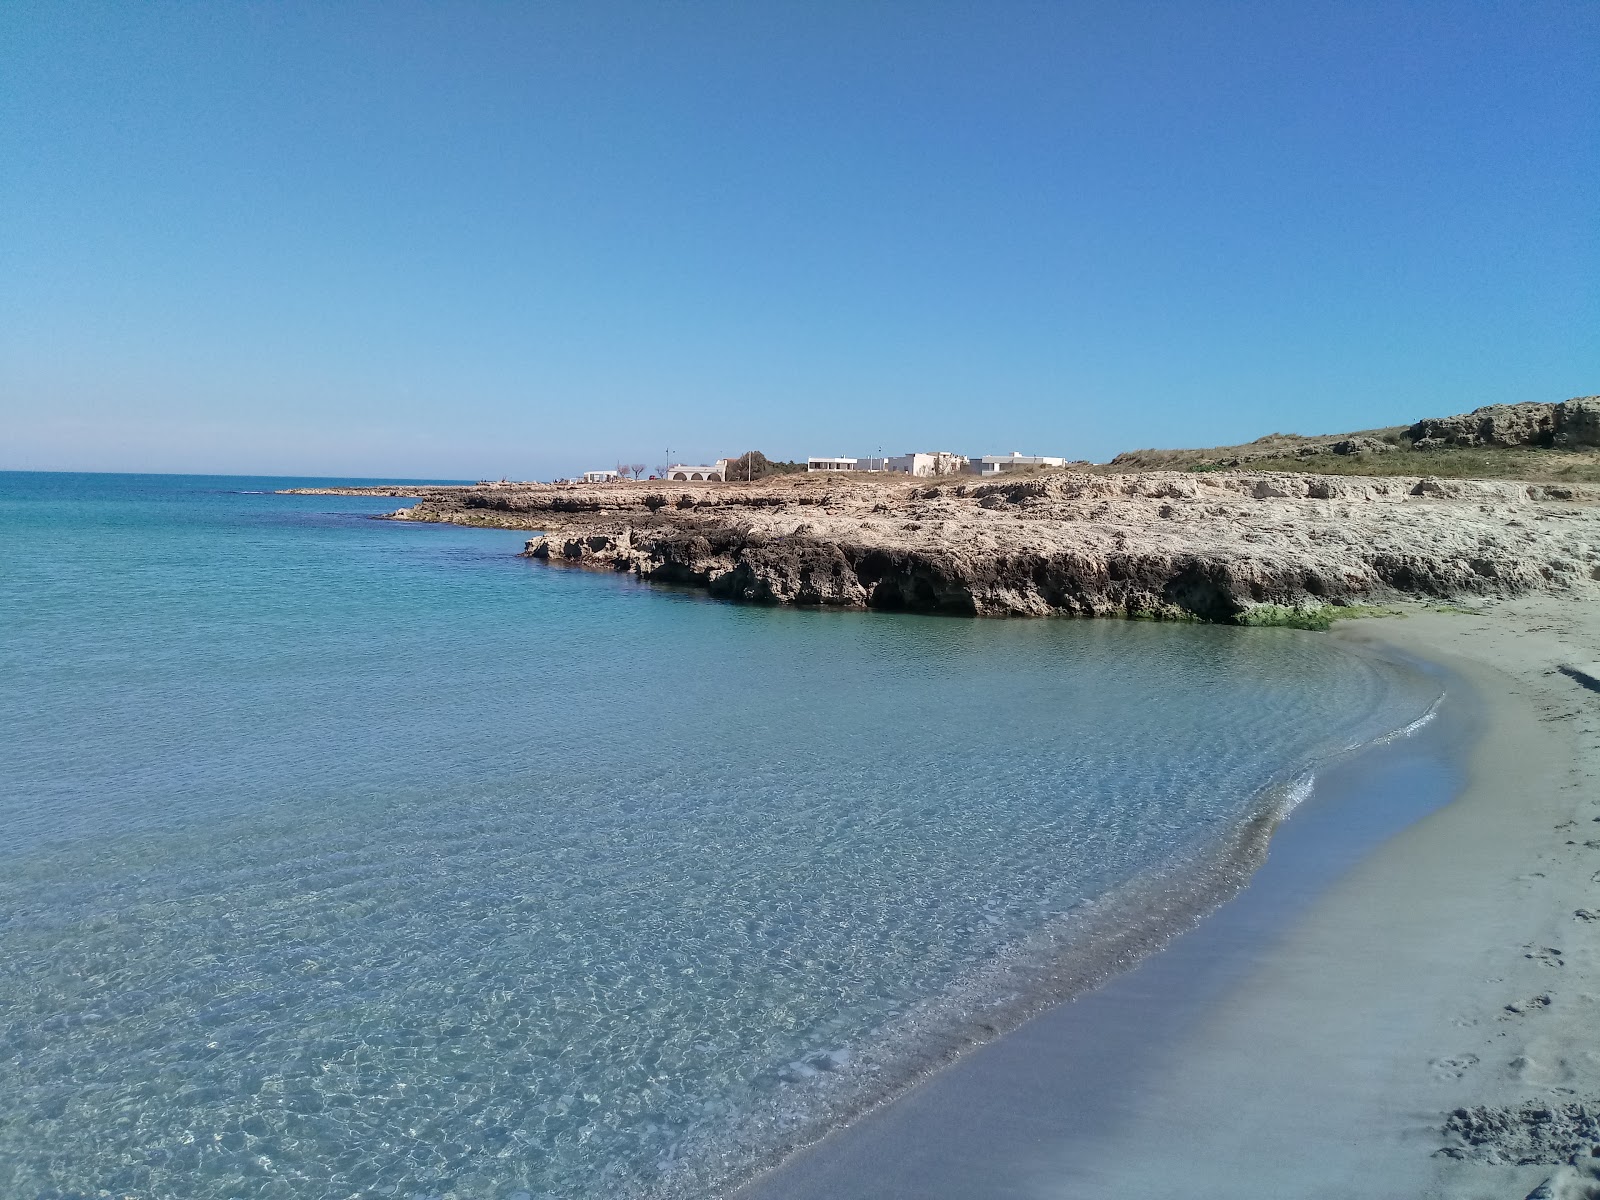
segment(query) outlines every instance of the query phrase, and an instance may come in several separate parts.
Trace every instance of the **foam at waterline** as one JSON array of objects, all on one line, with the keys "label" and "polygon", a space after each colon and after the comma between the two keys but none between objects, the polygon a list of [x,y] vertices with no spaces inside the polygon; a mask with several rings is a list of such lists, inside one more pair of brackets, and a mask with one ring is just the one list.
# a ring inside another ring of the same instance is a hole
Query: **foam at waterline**
[{"label": "foam at waterline", "polygon": [[1043,1011],[1096,988],[1166,947],[1244,889],[1266,858],[1275,829],[1314,794],[1319,767],[1413,734],[1433,720],[1445,695],[1441,691],[1420,716],[1391,731],[1325,754],[1312,768],[1261,788],[1248,816],[1229,831],[1162,866],[1144,871],[1099,898],[1086,900],[977,969],[945,993],[917,1003],[867,1046],[818,1049],[789,1064],[782,1077],[790,1090],[717,1128],[689,1132],[657,1163],[663,1181],[643,1194],[662,1200],[687,1200],[713,1189],[732,1189],[767,1171],[836,1128],[893,1101],[915,1083],[949,1065],[961,1055],[1016,1028]]},{"label": "foam at waterline", "polygon": [[[1441,691],[1420,716],[1389,732],[1347,745],[1341,752],[1328,756],[1327,762],[1346,757],[1366,749],[1387,745],[1415,734],[1435,719],[1448,693]],[[1282,786],[1278,812],[1278,820],[1286,819],[1315,792],[1316,771],[1312,770]]]},{"label": "foam at waterline", "polygon": [[[1445,698],[1446,693],[1441,693],[1420,717],[1401,728],[1372,740],[1372,745],[1384,745],[1416,733],[1433,720]],[[1350,749],[1355,750],[1362,748],[1360,743]]]}]

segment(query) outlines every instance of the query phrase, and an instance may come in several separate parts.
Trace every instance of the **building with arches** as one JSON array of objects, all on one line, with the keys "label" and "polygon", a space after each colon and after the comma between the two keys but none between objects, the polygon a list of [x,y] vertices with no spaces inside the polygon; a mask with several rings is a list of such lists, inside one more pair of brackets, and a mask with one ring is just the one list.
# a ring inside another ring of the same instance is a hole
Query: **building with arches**
[{"label": "building with arches", "polygon": [[690,465],[680,464],[672,465],[667,468],[666,480],[683,482],[692,481],[724,481],[726,477],[727,459],[719,459],[716,463],[709,465]]}]

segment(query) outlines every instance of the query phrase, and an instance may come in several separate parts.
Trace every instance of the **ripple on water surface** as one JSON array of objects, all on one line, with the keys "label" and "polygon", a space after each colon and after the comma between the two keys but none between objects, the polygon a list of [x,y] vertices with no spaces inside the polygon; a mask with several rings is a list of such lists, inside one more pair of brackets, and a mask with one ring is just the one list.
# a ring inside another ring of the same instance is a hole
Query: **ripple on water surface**
[{"label": "ripple on water surface", "polygon": [[516,560],[518,535],[359,521],[392,503],[257,495],[181,480],[85,484],[67,515],[19,476],[0,476],[15,571],[0,598],[0,649],[13,685],[0,701],[0,1193],[295,1197],[360,1195],[583,1196],[704,1187],[705,1173],[782,1138],[807,1111],[859,1089],[873,1050],[911,1017],[929,1021],[983,969],[1067,912],[1236,829],[1260,796],[1324,754],[1406,724],[1433,699],[1429,683],[1296,631],[1059,622],[988,622],[739,609]]}]

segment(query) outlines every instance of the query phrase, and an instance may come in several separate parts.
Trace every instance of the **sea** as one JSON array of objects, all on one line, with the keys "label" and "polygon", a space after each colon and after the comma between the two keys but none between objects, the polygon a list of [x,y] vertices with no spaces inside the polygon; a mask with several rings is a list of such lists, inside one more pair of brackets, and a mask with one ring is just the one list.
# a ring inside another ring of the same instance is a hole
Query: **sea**
[{"label": "sea", "polygon": [[373,520],[405,500],[277,493],[338,480],[0,472],[0,1195],[8,1197],[525,1199],[708,1196],[906,1084],[930,1052],[1001,1030],[1062,963],[1091,960],[1112,919],[1160,923],[1151,905],[1238,875],[1245,831],[1290,815],[1320,769],[1427,721],[1444,686],[1435,674],[1311,631],[1152,622],[978,619],[755,607],[519,557],[528,533]]}]

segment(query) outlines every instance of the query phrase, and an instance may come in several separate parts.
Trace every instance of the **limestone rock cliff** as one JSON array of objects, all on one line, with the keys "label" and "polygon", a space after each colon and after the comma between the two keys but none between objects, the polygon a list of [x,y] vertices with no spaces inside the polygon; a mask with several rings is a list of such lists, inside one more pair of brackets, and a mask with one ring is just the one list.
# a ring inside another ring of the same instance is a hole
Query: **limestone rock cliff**
[{"label": "limestone rock cliff", "polygon": [[[896,609],[976,615],[1137,615],[1244,622],[1398,597],[1446,599],[1550,591],[1600,600],[1600,488],[1579,483],[1537,483],[1400,474],[1411,461],[1424,468],[1443,447],[1600,447],[1600,396],[1551,404],[1498,405],[1410,426],[1320,438],[1274,433],[1217,460],[1217,451],[1139,451],[1115,460],[1141,469],[1119,475],[1069,471],[980,482],[970,477],[931,481],[892,476],[784,475],[748,483],[532,484],[306,489],[418,498],[390,518],[536,530],[525,552],[547,562],[634,573],[641,578],[704,588],[713,595],[749,602]],[[1383,464],[1379,475],[1310,472],[1324,455]],[[1251,461],[1292,459],[1307,464],[1306,473],[1250,469]],[[1176,455],[1191,471],[1160,469]]]},{"label": "limestone rock cliff", "polygon": [[1572,449],[1600,446],[1600,397],[1578,397],[1558,404],[1536,403],[1485,406],[1468,413],[1449,417],[1423,419],[1405,432],[1416,450],[1445,446],[1510,448],[1519,447],[1567,448]]},{"label": "limestone rock cliff", "polygon": [[1600,491],[1575,487],[1486,481],[1240,474],[1057,475],[985,484],[917,486],[810,481],[783,484],[757,505],[708,494],[682,508],[588,513],[579,521],[549,519],[526,553],[546,561],[630,572],[643,578],[702,587],[714,595],[751,602],[915,610],[973,615],[1141,615],[1246,622],[1265,609],[1307,610],[1405,597],[1449,598],[1595,589],[1600,567]]}]

